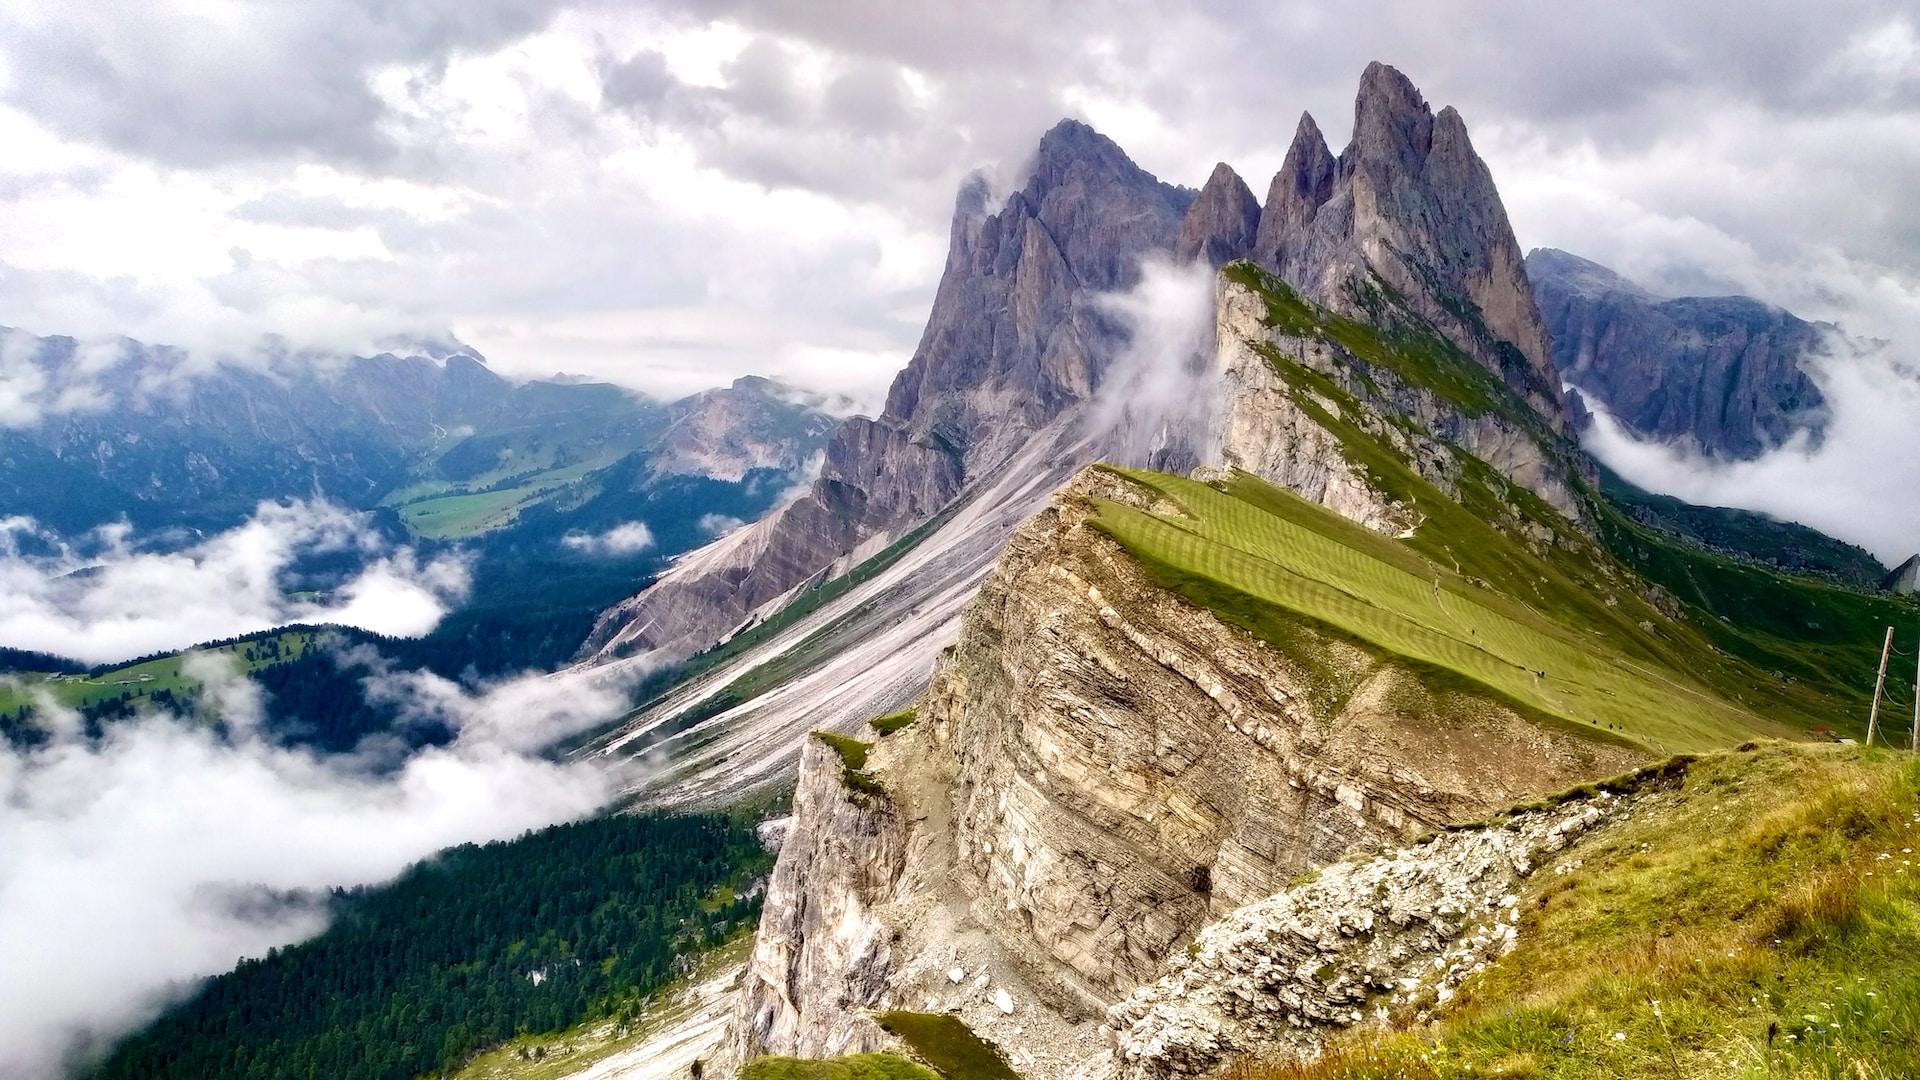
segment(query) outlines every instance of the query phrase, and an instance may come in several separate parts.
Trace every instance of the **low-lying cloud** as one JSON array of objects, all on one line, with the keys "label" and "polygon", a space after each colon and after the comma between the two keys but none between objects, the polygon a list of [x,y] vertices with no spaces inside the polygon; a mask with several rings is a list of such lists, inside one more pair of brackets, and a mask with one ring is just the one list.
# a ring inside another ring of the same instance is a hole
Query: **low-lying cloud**
[{"label": "low-lying cloud", "polygon": [[1158,259],[1142,263],[1140,280],[1132,290],[1102,296],[1099,301],[1128,327],[1131,339],[1116,358],[1091,406],[1090,427],[1113,441],[1106,455],[1129,464],[1150,465],[1180,470],[1211,459],[1210,426],[1216,390],[1211,361],[1216,275],[1206,264],[1180,266]]},{"label": "low-lying cloud", "polygon": [[432,851],[464,842],[483,842],[592,813],[610,799],[613,779],[597,766],[548,762],[532,749],[617,716],[626,703],[625,685],[594,674],[528,677],[473,694],[428,674],[375,671],[367,691],[457,728],[450,745],[422,750],[395,769],[371,772],[353,757],[326,757],[274,744],[259,732],[264,713],[260,690],[220,656],[202,653],[190,662],[224,722],[223,729],[153,715],[110,725],[98,739],[85,738],[79,717],[43,702],[52,738],[35,749],[0,748],[0,926],[14,928],[0,972],[0,1078],[48,1077],[145,1022],[192,989],[193,981],[323,930],[327,914],[316,898],[328,887],[380,882]]},{"label": "low-lying cloud", "polygon": [[[360,517],[328,503],[295,501],[287,504],[262,503],[248,522],[183,550],[163,553],[136,550],[129,528],[116,526],[96,531],[90,551],[41,533],[29,518],[0,518],[0,645],[55,653],[94,663],[110,662],[297,622],[346,624],[390,636],[418,636],[431,630],[468,589],[468,571],[461,559],[443,556],[423,562],[412,548],[388,546]],[[364,560],[351,578],[319,597],[289,594],[286,573],[302,555],[342,551],[355,552]],[[30,554],[28,540],[53,554]]]},{"label": "low-lying cloud", "polygon": [[620,524],[600,534],[570,533],[561,539],[564,547],[589,554],[612,555],[624,555],[637,553],[651,548],[656,541],[644,522],[634,521]]},{"label": "low-lying cloud", "polygon": [[1688,447],[1636,438],[1593,401],[1595,422],[1583,440],[1593,454],[1634,484],[1700,504],[1747,508],[1801,523],[1866,548],[1885,563],[1896,563],[1920,549],[1920,454],[1920,380],[1883,344],[1841,343],[1830,356],[1815,359],[1808,368],[1828,400],[1831,412],[1826,434],[1816,447],[1803,433],[1780,448],[1750,462],[1713,461]]}]

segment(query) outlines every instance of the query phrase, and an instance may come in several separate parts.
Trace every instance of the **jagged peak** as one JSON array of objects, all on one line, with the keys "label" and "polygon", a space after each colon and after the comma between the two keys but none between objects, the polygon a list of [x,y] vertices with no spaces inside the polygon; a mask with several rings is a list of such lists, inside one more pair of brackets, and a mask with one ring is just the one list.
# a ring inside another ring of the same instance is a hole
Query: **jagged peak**
[{"label": "jagged peak", "polygon": [[1288,244],[1301,236],[1313,215],[1330,197],[1338,165],[1311,113],[1303,112],[1281,168],[1274,176],[1270,184],[1253,253],[1257,261],[1276,268],[1283,265]]},{"label": "jagged peak", "polygon": [[1326,200],[1338,164],[1310,112],[1303,112],[1281,169],[1276,175],[1269,193],[1269,206],[1286,191],[1315,206]]},{"label": "jagged peak", "polygon": [[1023,172],[1024,179],[1020,194],[1035,207],[1048,191],[1065,182],[1077,171],[1088,170],[1105,175],[1122,186],[1140,190],[1155,190],[1179,212],[1184,212],[1196,193],[1188,189],[1166,184],[1134,162],[1117,143],[1079,119],[1067,118],[1058,122],[1042,136],[1032,158]]},{"label": "jagged peak", "polygon": [[1186,213],[1174,249],[1175,260],[1183,263],[1204,260],[1217,267],[1252,252],[1261,214],[1260,205],[1245,181],[1225,162],[1216,165],[1208,180]]},{"label": "jagged peak", "polygon": [[1356,97],[1353,136],[1346,155],[1358,161],[1381,157],[1418,171],[1432,146],[1435,118],[1423,95],[1402,72],[1376,60],[1363,73]]}]

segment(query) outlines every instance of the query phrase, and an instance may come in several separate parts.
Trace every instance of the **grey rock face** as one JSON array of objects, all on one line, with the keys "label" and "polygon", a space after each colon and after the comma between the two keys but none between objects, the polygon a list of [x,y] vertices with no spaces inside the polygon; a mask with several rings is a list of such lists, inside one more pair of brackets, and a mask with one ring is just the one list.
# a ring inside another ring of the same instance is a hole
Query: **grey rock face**
[{"label": "grey rock face", "polygon": [[1706,454],[1735,459],[1753,459],[1804,430],[1817,439],[1825,427],[1824,397],[1799,362],[1820,348],[1829,329],[1743,296],[1661,299],[1597,264],[1555,249],[1538,249],[1528,255],[1525,266],[1553,340],[1554,358],[1561,375],[1635,434],[1647,438],[1687,440]]},{"label": "grey rock face", "polygon": [[721,1071],[764,1053],[822,1057],[871,1051],[883,1047],[889,1038],[864,1012],[884,999],[891,961],[889,930],[870,910],[889,895],[903,863],[906,825],[890,801],[850,793],[841,782],[842,761],[834,750],[815,738],[803,753],[791,827],[786,834],[767,895]]},{"label": "grey rock face", "polygon": [[1255,248],[1258,258],[1306,295],[1335,310],[1379,324],[1434,329],[1499,374],[1557,429],[1563,408],[1545,333],[1524,273],[1521,254],[1488,168],[1473,150],[1462,118],[1450,107],[1435,115],[1409,80],[1393,68],[1375,62],[1364,72],[1356,101],[1353,139],[1335,160],[1310,117],[1303,118],[1283,168],[1273,181]]},{"label": "grey rock face", "polygon": [[[1584,510],[1570,479],[1583,462],[1575,448],[1493,411],[1471,414],[1427,389],[1407,383],[1388,370],[1369,367],[1335,341],[1318,334],[1303,336],[1266,324],[1264,300],[1242,284],[1223,278],[1217,293],[1214,366],[1222,393],[1216,417],[1219,463],[1265,477],[1376,531],[1395,535],[1419,524],[1420,513],[1379,491],[1363,469],[1350,460],[1338,437],[1304,408],[1294,389],[1278,375],[1270,358],[1281,358],[1325,377],[1351,397],[1356,406],[1349,413],[1336,403],[1319,402],[1371,435],[1442,491],[1456,492],[1460,464],[1455,449],[1468,453],[1541,498],[1574,523],[1584,520]],[[1509,523],[1525,535],[1529,530],[1516,515]]]},{"label": "grey rock face", "polygon": [[1281,170],[1272,178],[1252,257],[1263,264],[1275,269],[1300,260],[1302,249],[1316,212],[1331,199],[1338,165],[1313,117],[1303,112]]},{"label": "grey rock face", "polygon": [[646,652],[669,658],[689,656],[719,640],[755,611],[819,574],[866,540],[900,534],[948,505],[968,481],[994,472],[1063,411],[1090,398],[1124,339],[1123,328],[1095,297],[1136,284],[1142,254],[1170,251],[1194,193],[1154,180],[1109,140],[1077,121],[1063,121],[1042,138],[1027,181],[998,212],[989,214],[984,180],[969,181],[958,197],[947,263],[920,346],[893,384],[882,417],[843,422],[830,440],[821,477],[808,494],[763,522],[755,538],[733,545],[752,559],[690,558],[647,590],[606,613],[590,642],[604,654]]},{"label": "grey rock face", "polygon": [[1109,1024],[1117,1032],[1116,1062],[1123,1080],[1160,1080],[1209,1074],[1235,1056],[1255,1050],[1264,1058],[1313,1059],[1330,1033],[1358,1024],[1375,1023],[1450,999],[1459,983],[1511,951],[1518,937],[1522,915],[1514,889],[1553,854],[1626,810],[1631,800],[1604,795],[1546,811],[1527,812],[1490,828],[1443,833],[1427,843],[1326,867],[1312,880],[1235,911],[1201,931],[1186,954],[1173,957],[1172,972],[1110,1009]]},{"label": "grey rock face", "polygon": [[1184,263],[1204,261],[1215,268],[1252,253],[1260,224],[1261,206],[1243,180],[1226,163],[1219,163],[1186,214],[1174,247],[1174,260]]}]

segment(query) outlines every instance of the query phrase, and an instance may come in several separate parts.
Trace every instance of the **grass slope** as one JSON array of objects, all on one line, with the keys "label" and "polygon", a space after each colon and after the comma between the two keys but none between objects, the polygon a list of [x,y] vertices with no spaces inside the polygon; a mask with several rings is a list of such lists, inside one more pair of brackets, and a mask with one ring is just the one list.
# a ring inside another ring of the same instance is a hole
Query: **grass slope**
[{"label": "grass slope", "polygon": [[[1690,535],[1644,523],[1636,505],[1617,507],[1575,467],[1572,446],[1559,442],[1496,376],[1436,336],[1402,331],[1390,334],[1322,310],[1258,267],[1239,262],[1224,269],[1224,276],[1259,293],[1267,306],[1265,324],[1277,333],[1335,344],[1346,351],[1346,385],[1273,345],[1261,349],[1299,407],[1340,440],[1342,455],[1382,494],[1415,510],[1424,521],[1405,545],[1417,554],[1598,640],[1630,661],[1684,670],[1695,682],[1738,707],[1798,730],[1825,729],[1858,736],[1864,731],[1883,630],[1920,620],[1920,604],[1788,572],[1791,555],[1742,520],[1717,528],[1718,543],[1760,546],[1746,557],[1710,550]],[[1532,433],[1591,511],[1593,535],[1465,451],[1452,446],[1458,490],[1442,491],[1422,475],[1395,444],[1400,435],[1431,436],[1408,417],[1367,405],[1356,392],[1381,399],[1381,382],[1389,378],[1428,390],[1466,416],[1499,413]],[[1902,694],[1910,683],[1898,672],[1891,683]]]},{"label": "grass slope", "polygon": [[1460,995],[1433,1021],[1392,1030],[1348,1033],[1319,1064],[1295,1068],[1241,1067],[1239,1080],[1463,1080],[1467,1077],[1612,1078],[1816,1078],[1879,1080],[1920,1075],[1920,839],[1920,764],[1911,755],[1852,747],[1769,745],[1745,752],[1713,754],[1692,765],[1679,792],[1556,858],[1568,872],[1542,873],[1521,894],[1523,917],[1516,950],[1465,984]]},{"label": "grass slope", "polygon": [[[1703,685],[1655,659],[1649,646],[1595,611],[1587,624],[1546,615],[1561,609],[1535,606],[1431,559],[1409,545],[1373,532],[1282,489],[1241,473],[1219,488],[1177,477],[1134,470],[1116,471],[1179,505],[1183,514],[1156,514],[1101,500],[1093,524],[1133,553],[1157,582],[1284,648],[1288,621],[1304,618],[1443,677],[1467,682],[1536,715],[1559,719],[1603,738],[1609,732],[1662,753],[1725,746],[1744,739],[1765,721],[1722,700]],[[1539,574],[1549,570],[1520,545],[1488,529],[1480,541],[1494,550],[1483,552]]]},{"label": "grass slope", "polygon": [[876,1053],[854,1055],[829,1059],[808,1059],[780,1056],[764,1056],[751,1061],[740,1071],[739,1080],[944,1080],[940,1076],[913,1062],[893,1054]]},{"label": "grass slope", "polygon": [[112,667],[98,667],[82,673],[62,674],[24,672],[0,678],[0,713],[8,713],[33,704],[37,694],[44,692],[63,707],[77,709],[124,695],[131,701],[151,697],[157,690],[182,695],[198,692],[201,684],[182,670],[189,652],[214,653],[233,657],[242,671],[249,672],[300,658],[331,630],[294,628],[254,634],[228,642],[211,644]]}]

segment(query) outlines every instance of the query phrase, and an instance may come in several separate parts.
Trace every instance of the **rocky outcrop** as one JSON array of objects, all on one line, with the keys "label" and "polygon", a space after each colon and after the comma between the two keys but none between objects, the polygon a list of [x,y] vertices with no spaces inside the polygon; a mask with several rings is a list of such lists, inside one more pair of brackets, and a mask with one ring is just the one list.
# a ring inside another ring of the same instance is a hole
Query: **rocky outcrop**
[{"label": "rocky outcrop", "polygon": [[1555,249],[1537,249],[1528,255],[1525,266],[1552,337],[1555,362],[1562,377],[1641,438],[1684,441],[1708,455],[1751,460],[1804,432],[1817,443],[1826,421],[1824,396],[1801,365],[1823,347],[1833,327],[1807,322],[1750,298],[1737,296],[1667,299],[1652,295],[1600,265]]},{"label": "rocky outcrop", "polygon": [[1310,117],[1303,117],[1281,171],[1273,180],[1255,246],[1255,256],[1306,295],[1329,308],[1383,325],[1436,330],[1501,376],[1556,429],[1562,424],[1560,394],[1545,331],[1526,279],[1521,254],[1489,170],[1472,148],[1463,119],[1449,106],[1435,115],[1410,81],[1395,69],[1375,62],[1364,72],[1355,106],[1353,140],[1336,160]]},{"label": "rocky outcrop", "polygon": [[1203,930],[1188,948],[1173,958],[1168,973],[1109,1010],[1108,1025],[1115,1031],[1117,1075],[1125,1080],[1156,1080],[1207,1075],[1240,1055],[1255,1054],[1266,1060],[1313,1059],[1330,1033],[1355,1025],[1415,1016],[1449,999],[1460,983],[1513,949],[1521,924],[1515,888],[1553,855],[1599,825],[1621,816],[1631,800],[1604,793],[1550,810],[1524,813],[1487,828],[1443,833],[1421,844],[1327,866],[1309,881],[1233,912]]},{"label": "rocky outcrop", "polygon": [[[1572,481],[1586,462],[1569,443],[1522,416],[1495,408],[1468,406],[1357,356],[1319,326],[1276,323],[1269,317],[1268,295],[1226,274],[1217,286],[1215,370],[1219,381],[1216,441],[1220,463],[1259,475],[1379,531],[1396,536],[1419,523],[1417,508],[1397,501],[1365,467],[1349,440],[1365,440],[1373,450],[1390,455],[1449,496],[1459,496],[1462,450],[1529,491],[1574,523],[1587,518]],[[1288,367],[1322,382],[1319,389],[1282,374]],[[1267,280],[1267,289],[1285,288]]]},{"label": "rocky outcrop", "polygon": [[1262,350],[1271,346],[1272,330],[1264,324],[1265,302],[1250,288],[1222,280],[1216,307],[1216,369],[1219,379],[1218,441],[1221,464],[1256,474],[1380,532],[1396,536],[1417,523],[1417,513],[1379,490],[1343,451],[1340,437],[1303,407],[1293,387],[1284,380]]},{"label": "rocky outcrop", "polygon": [[1026,181],[997,212],[989,210],[986,182],[974,178],[961,191],[952,225],[948,259],[920,345],[907,367],[895,378],[882,416],[845,421],[829,441],[822,475],[807,494],[769,517],[759,531],[677,565],[647,590],[605,613],[589,644],[603,657],[641,653],[668,660],[693,654],[727,635],[752,613],[790,593],[870,538],[895,536],[942,509],[972,480],[992,474],[1057,417],[1091,397],[1124,339],[1123,327],[1097,297],[1135,284],[1143,254],[1170,251],[1193,193],[1159,182],[1128,159],[1115,144],[1077,121],[1063,121],[1042,138]]},{"label": "rocky outcrop", "polygon": [[793,473],[801,471],[836,424],[831,416],[796,400],[796,396],[774,381],[756,375],[736,379],[730,386],[702,392],[669,405],[667,427],[651,444],[647,468],[652,475],[696,475],[736,483],[758,468]]},{"label": "rocky outcrop", "polygon": [[1252,253],[1261,218],[1261,206],[1243,180],[1226,163],[1219,163],[1185,215],[1174,248],[1174,259],[1181,263],[1203,262],[1215,268]]},{"label": "rocky outcrop", "polygon": [[891,930],[872,910],[890,897],[905,855],[906,824],[890,800],[849,790],[843,782],[843,760],[834,748],[815,738],[803,751],[792,824],[783,837],[723,1061],[735,1065],[760,1053],[818,1057],[866,1052],[884,1047],[889,1039],[865,1012],[886,999],[891,969]]},{"label": "rocky outcrop", "polygon": [[[1165,973],[1168,960],[1204,924],[1354,850],[1396,843],[1445,823],[1478,818],[1513,800],[1618,769],[1637,755],[1533,724],[1492,699],[1466,708],[1421,705],[1416,672],[1343,638],[1306,629],[1285,654],[1151,583],[1123,548],[1087,524],[1098,499],[1152,501],[1131,483],[1099,469],[1087,471],[1018,531],[965,613],[958,640],[939,664],[912,727],[879,741],[869,762],[906,827],[905,853],[885,899],[843,884],[845,874],[805,870],[809,811],[801,808],[777,874],[838,915],[832,923],[848,928],[811,953],[784,914],[766,924],[759,979],[774,987],[824,971],[849,973],[786,999],[798,1017],[781,1023],[812,1045],[855,1045],[867,1029],[837,1001],[958,1013],[984,1035],[1004,1045],[1036,1080],[1066,1076],[1108,1050],[1098,1028],[1107,1008]],[[886,940],[886,987],[873,990],[861,945]],[[816,826],[844,810],[809,799]]]},{"label": "rocky outcrop", "polygon": [[1879,586],[1880,591],[1902,596],[1911,595],[1916,591],[1916,586],[1920,581],[1920,553],[1910,557],[1884,577]]}]

